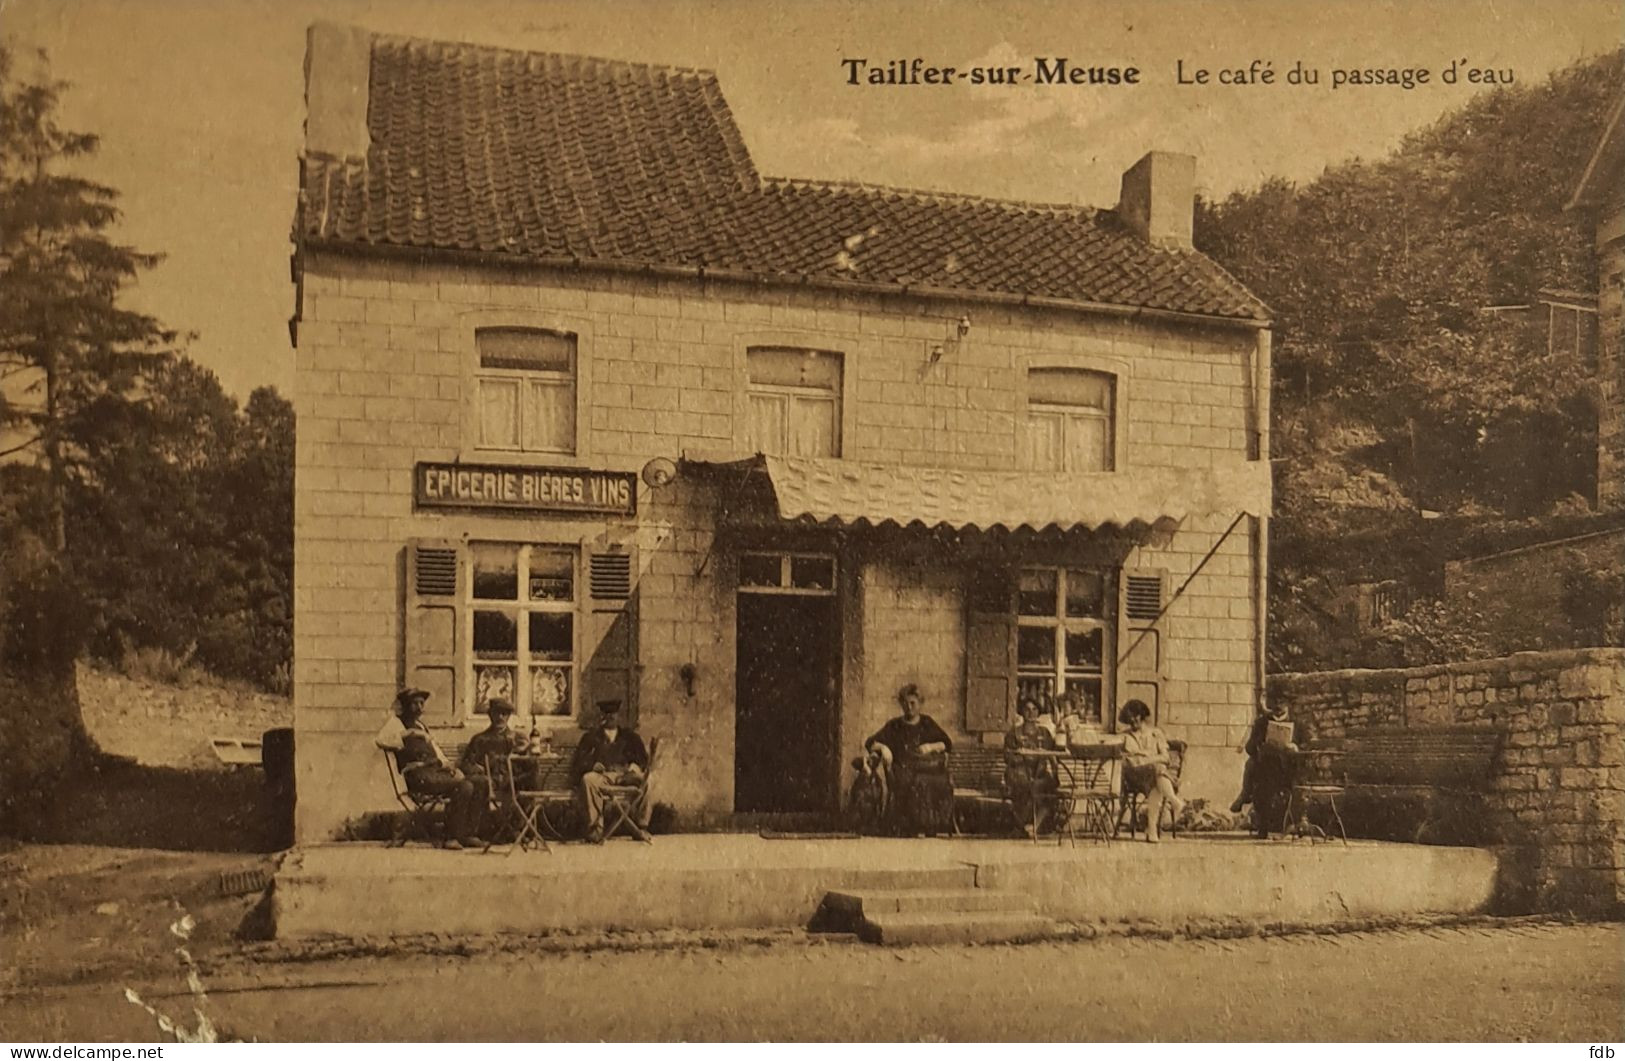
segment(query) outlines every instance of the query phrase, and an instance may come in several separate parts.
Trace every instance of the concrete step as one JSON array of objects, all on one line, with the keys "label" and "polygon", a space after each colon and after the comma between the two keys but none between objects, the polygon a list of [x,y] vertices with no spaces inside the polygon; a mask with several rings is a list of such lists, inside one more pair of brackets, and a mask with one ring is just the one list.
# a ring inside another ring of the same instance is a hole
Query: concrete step
[{"label": "concrete step", "polygon": [[1035,907],[1030,897],[1017,892],[978,888],[914,888],[910,889],[835,889],[826,894],[825,904],[833,912],[859,918],[872,913],[909,913],[931,911],[952,912],[999,911],[1032,911]]},{"label": "concrete step", "polygon": [[859,937],[867,942],[886,945],[1007,942],[1043,938],[1053,931],[1053,922],[1030,911],[1012,910],[986,910],[982,911],[959,911],[877,912],[866,917],[858,930]]}]

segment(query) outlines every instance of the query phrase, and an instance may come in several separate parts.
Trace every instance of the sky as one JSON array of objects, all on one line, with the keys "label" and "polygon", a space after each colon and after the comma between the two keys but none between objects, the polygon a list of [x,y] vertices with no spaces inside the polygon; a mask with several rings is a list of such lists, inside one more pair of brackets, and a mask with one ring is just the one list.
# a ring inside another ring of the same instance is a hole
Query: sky
[{"label": "sky", "polygon": [[[1345,159],[1379,157],[1484,87],[1438,77],[1450,65],[1510,72],[1517,84],[1533,84],[1580,58],[1619,47],[1625,34],[1625,0],[1159,0],[1035,3],[926,0],[618,0],[439,0],[0,0],[0,34],[17,49],[46,49],[52,75],[73,83],[62,108],[65,126],[101,134],[101,151],[81,171],[121,190],[124,215],[117,238],[166,258],[127,295],[128,303],[195,337],[187,351],[241,398],[264,383],[291,393],[294,362],[285,324],[294,304],[288,262],[303,118],[303,58],[305,27],[319,18],[391,33],[715,70],[759,172],[774,176],[843,180],[1046,202],[1112,207],[1122,171],[1149,149],[1196,154],[1199,192],[1217,198],[1276,176],[1303,183]],[[932,67],[1033,67],[1036,58],[1141,71],[1134,85],[852,85],[846,60],[864,59],[873,67],[917,57]],[[1335,70],[1430,69],[1428,85],[1331,85]],[[1255,60],[1275,73],[1275,84],[1218,84],[1222,71],[1251,68]],[[1298,63],[1321,74],[1318,85],[1287,85],[1284,76]]]}]

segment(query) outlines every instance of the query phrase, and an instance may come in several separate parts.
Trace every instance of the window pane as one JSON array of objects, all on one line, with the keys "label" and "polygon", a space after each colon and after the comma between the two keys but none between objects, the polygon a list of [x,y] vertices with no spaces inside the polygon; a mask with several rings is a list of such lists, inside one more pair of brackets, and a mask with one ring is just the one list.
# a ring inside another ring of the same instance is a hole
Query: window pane
[{"label": "window pane", "polygon": [[750,398],[750,412],[751,446],[756,452],[774,455],[785,455],[787,451],[787,400],[784,396],[752,394]]},{"label": "window pane", "polygon": [[1069,676],[1066,681],[1066,702],[1064,706],[1068,713],[1074,713],[1098,724],[1104,721],[1101,711],[1100,678],[1078,678]]},{"label": "window pane", "polygon": [[1032,616],[1056,616],[1057,572],[1053,569],[1026,569],[1020,573],[1018,614]]},{"label": "window pane", "polygon": [[824,589],[832,589],[834,585],[834,559],[829,557],[805,557],[797,556],[791,558],[791,586],[799,588]]},{"label": "window pane", "polygon": [[1100,618],[1104,616],[1105,581],[1101,572],[1072,569],[1067,571],[1066,586],[1066,616],[1071,617]]},{"label": "window pane", "polygon": [[571,712],[571,668],[567,666],[543,665],[531,667],[530,709],[534,716],[568,716]]},{"label": "window pane", "polygon": [[514,448],[519,445],[519,387],[517,381],[481,379],[478,384],[478,394],[480,429],[480,442],[481,446]]},{"label": "window pane", "polygon": [[1024,627],[1018,627],[1017,652],[1017,662],[1018,668],[1052,667],[1055,661],[1055,646],[1056,632],[1054,627]]},{"label": "window pane", "polygon": [[536,549],[530,552],[528,595],[531,601],[570,601],[574,599],[573,586],[574,554],[567,551]]},{"label": "window pane", "polygon": [[747,353],[749,381],[754,384],[816,388],[828,391],[839,391],[842,359],[838,353],[792,348],[764,348],[751,348]]},{"label": "window pane", "polygon": [[517,621],[511,613],[495,611],[476,610],[473,617],[473,647],[476,658],[511,659],[517,657]]},{"label": "window pane", "polygon": [[476,339],[482,368],[534,371],[572,372],[577,339],[566,333],[555,333],[538,329],[487,328],[476,330]]},{"label": "window pane", "polygon": [[838,455],[837,436],[837,403],[831,399],[812,399],[797,396],[790,400],[789,454],[794,456],[813,457],[832,457]]},{"label": "window pane", "polygon": [[1017,680],[1017,697],[1018,707],[1021,700],[1032,699],[1038,702],[1042,714],[1052,714],[1054,706],[1054,676],[1022,676]]},{"label": "window pane", "polygon": [[1104,373],[1070,369],[1031,369],[1028,373],[1028,402],[1056,405],[1084,406],[1110,413],[1112,398],[1112,377]]},{"label": "window pane", "polygon": [[781,557],[777,554],[746,554],[741,557],[740,572],[740,584],[747,586],[769,586],[776,587],[781,584]]},{"label": "window pane", "polygon": [[1030,469],[1040,471],[1062,471],[1062,440],[1063,418],[1060,414],[1029,411],[1024,434],[1026,451],[1026,466]]},{"label": "window pane", "polygon": [[517,550],[513,546],[482,543],[472,543],[471,548],[473,563],[473,594],[476,599],[518,600]]},{"label": "window pane", "polygon": [[575,437],[575,400],[573,383],[558,381],[531,381],[525,389],[526,403],[523,416],[525,449],[564,452],[573,452]]},{"label": "window pane", "polygon": [[515,703],[515,667],[509,666],[477,665],[475,669],[475,695],[477,711],[482,711],[489,700],[500,697],[507,700],[511,703]]},{"label": "window pane", "polygon": [[1089,472],[1109,470],[1109,420],[1098,416],[1068,416],[1066,424],[1066,453],[1064,461],[1064,470],[1075,472]]},{"label": "window pane", "polygon": [[533,612],[528,615],[529,635],[528,645],[531,658],[558,661],[569,661],[573,655],[573,617],[570,613],[547,612]]},{"label": "window pane", "polygon": [[1102,656],[1103,630],[1099,628],[1085,630],[1068,630],[1065,634],[1066,665],[1068,669],[1097,670],[1101,667]]}]

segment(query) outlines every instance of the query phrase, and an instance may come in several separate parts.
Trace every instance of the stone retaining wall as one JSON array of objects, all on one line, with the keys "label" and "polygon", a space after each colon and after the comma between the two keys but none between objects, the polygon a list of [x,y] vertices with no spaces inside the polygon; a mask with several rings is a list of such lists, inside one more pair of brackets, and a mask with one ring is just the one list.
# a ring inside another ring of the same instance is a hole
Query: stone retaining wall
[{"label": "stone retaining wall", "polygon": [[1508,734],[1485,803],[1490,831],[1503,853],[1502,901],[1517,908],[1608,911],[1625,904],[1625,740],[1625,649],[1584,649],[1541,653],[1520,653],[1497,659],[1393,670],[1355,670],[1271,676],[1270,701],[1283,703],[1314,737],[1334,740],[1372,727],[1477,724],[1502,726]]}]

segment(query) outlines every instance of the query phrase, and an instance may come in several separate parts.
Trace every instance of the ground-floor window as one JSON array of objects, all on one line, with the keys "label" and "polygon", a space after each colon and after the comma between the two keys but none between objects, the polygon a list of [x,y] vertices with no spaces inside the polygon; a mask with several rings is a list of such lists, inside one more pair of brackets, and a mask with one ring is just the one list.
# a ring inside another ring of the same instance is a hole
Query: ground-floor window
[{"label": "ground-floor window", "polygon": [[1079,712],[1099,720],[1107,672],[1106,645],[1112,572],[1100,569],[1056,567],[1035,567],[1022,569],[1018,574],[1016,648],[1017,698],[1036,698],[1045,714]]},{"label": "ground-floor window", "polygon": [[1167,573],[1143,568],[1127,570],[1107,566],[1026,564],[1018,567],[992,566],[973,568],[969,573],[966,646],[965,725],[972,732],[999,731],[1013,723],[1020,699],[1034,698],[1046,714],[1078,713],[1109,730],[1121,699],[1143,698],[1155,713],[1161,705],[1166,618],[1161,615]]},{"label": "ground-floor window", "polygon": [[478,542],[470,543],[469,621],[471,711],[478,714],[492,698],[506,698],[524,715],[571,717],[576,704],[577,549],[548,545]]}]

